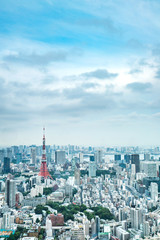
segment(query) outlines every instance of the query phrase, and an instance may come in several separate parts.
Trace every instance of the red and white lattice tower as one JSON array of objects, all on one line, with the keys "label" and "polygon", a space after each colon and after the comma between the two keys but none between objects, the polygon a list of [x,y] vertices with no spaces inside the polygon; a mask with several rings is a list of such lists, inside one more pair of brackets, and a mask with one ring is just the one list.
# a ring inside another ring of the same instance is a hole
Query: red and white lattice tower
[{"label": "red and white lattice tower", "polygon": [[47,165],[46,156],[45,141],[45,128],[43,128],[43,148],[42,157],[40,171],[38,175],[45,178],[46,180],[48,177],[52,179],[52,178],[49,172],[48,173]]}]

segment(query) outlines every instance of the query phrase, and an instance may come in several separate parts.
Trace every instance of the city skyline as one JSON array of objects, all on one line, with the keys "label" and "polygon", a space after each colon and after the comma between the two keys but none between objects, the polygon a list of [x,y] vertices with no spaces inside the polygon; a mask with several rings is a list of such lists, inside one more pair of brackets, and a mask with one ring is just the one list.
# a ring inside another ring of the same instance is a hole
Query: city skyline
[{"label": "city skyline", "polygon": [[0,23],[0,86],[1,90],[0,99],[0,146],[31,144],[41,145],[42,126],[46,126],[47,144],[63,145],[68,144],[81,145],[132,146],[159,145],[160,139],[160,130],[159,126],[160,114],[159,82],[160,74],[159,60],[160,56],[160,44],[159,40],[160,26],[160,1],[131,1],[107,1],[101,0],[92,2],[88,0],[79,1],[75,0],[70,1],[66,4],[64,0],[24,1],[2,0],[0,4],[1,8]]}]

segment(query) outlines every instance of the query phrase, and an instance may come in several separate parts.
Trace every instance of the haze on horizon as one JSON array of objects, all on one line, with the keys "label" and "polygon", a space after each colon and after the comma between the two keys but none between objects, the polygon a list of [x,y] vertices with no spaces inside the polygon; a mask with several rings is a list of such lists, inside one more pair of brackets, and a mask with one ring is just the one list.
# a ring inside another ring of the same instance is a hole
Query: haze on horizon
[{"label": "haze on horizon", "polygon": [[47,144],[59,144],[102,145],[159,145],[160,141],[160,82],[160,14],[160,1],[152,0],[116,0],[112,1],[98,0],[93,1],[89,0],[72,0],[68,1],[60,0],[15,0],[0,0],[0,87],[1,91],[0,98],[0,145],[41,144],[42,140],[42,127],[46,125],[46,132]]}]

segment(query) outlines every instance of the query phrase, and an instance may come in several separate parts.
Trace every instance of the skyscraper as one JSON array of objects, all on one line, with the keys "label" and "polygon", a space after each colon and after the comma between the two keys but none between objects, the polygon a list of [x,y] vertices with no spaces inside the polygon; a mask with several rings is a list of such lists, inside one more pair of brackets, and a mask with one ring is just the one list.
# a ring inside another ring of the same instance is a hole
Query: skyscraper
[{"label": "skyscraper", "polygon": [[158,184],[153,182],[151,182],[150,188],[151,196],[152,200],[157,201],[158,199]]},{"label": "skyscraper", "polygon": [[55,163],[58,164],[65,164],[65,151],[60,150],[56,150],[58,151],[55,151]]},{"label": "skyscraper", "polygon": [[79,186],[80,184],[80,169],[79,168],[75,168],[75,174],[74,172],[75,180],[75,185]]},{"label": "skyscraper", "polygon": [[98,150],[94,155],[96,164],[101,164],[102,162],[102,150]]},{"label": "skyscraper", "polygon": [[114,154],[114,160],[117,161],[121,161],[121,155],[120,154],[116,154],[115,156]]},{"label": "skyscraper", "polygon": [[140,172],[140,165],[139,154],[132,154],[131,157],[131,164],[135,164],[136,169],[136,173],[139,172]]},{"label": "skyscraper", "polygon": [[129,164],[130,163],[131,155],[127,154],[125,154],[124,157],[125,162]]},{"label": "skyscraper", "polygon": [[95,156],[90,156],[89,169],[89,177],[95,177],[96,175],[96,163],[94,157]]},{"label": "skyscraper", "polygon": [[157,177],[157,167],[156,162],[150,161],[146,161],[148,162],[144,162],[143,165],[143,169],[145,174],[149,177]]},{"label": "skyscraper", "polygon": [[11,148],[7,148],[7,157],[11,159],[9,160],[12,161],[12,149]]},{"label": "skyscraper", "polygon": [[22,162],[22,153],[16,153],[17,164],[20,164],[18,163]]},{"label": "skyscraper", "polygon": [[3,163],[4,161],[5,153],[4,149],[1,149],[0,152],[0,162]]},{"label": "skyscraper", "polygon": [[140,209],[131,208],[130,211],[131,223],[131,227],[137,230],[140,229],[140,225],[141,225],[143,221],[143,217],[142,210]]},{"label": "skyscraper", "polygon": [[4,174],[10,173],[10,158],[6,157],[4,157],[3,171]]},{"label": "skyscraper", "polygon": [[5,200],[9,207],[13,207],[15,206],[16,194],[16,183],[15,181],[11,179],[7,179],[5,185]]},{"label": "skyscraper", "polygon": [[36,163],[36,147],[32,147],[31,150],[31,163],[35,165]]}]

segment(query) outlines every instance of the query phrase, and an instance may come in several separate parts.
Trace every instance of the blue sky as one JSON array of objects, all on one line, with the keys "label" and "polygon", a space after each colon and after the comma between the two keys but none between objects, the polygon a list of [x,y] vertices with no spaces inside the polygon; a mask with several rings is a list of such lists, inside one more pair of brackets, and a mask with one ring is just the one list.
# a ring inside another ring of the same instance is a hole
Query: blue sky
[{"label": "blue sky", "polygon": [[160,114],[160,99],[159,95],[160,87],[160,66],[159,62],[160,58],[160,0],[154,0],[97,0],[93,1],[89,0],[73,0],[69,1],[61,0],[6,0],[1,0],[0,5],[0,86],[1,90],[0,101],[0,131],[1,135],[0,145],[31,144],[41,144],[42,126],[46,126],[48,144],[59,144],[104,145],[108,146],[115,145],[159,145],[160,139],[160,130],[159,126]]}]

